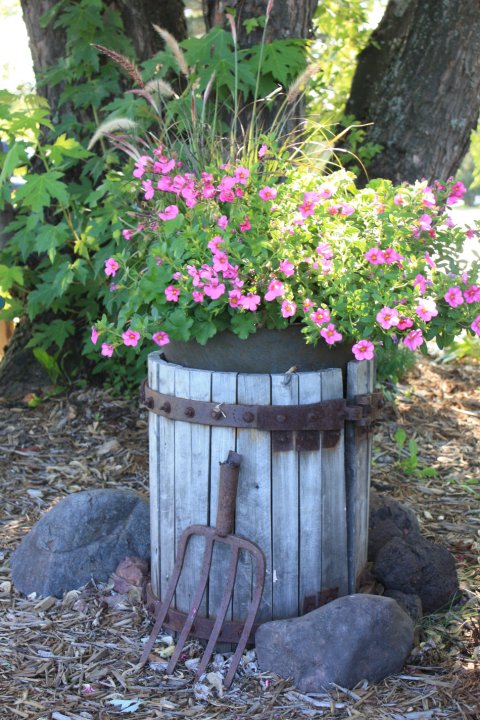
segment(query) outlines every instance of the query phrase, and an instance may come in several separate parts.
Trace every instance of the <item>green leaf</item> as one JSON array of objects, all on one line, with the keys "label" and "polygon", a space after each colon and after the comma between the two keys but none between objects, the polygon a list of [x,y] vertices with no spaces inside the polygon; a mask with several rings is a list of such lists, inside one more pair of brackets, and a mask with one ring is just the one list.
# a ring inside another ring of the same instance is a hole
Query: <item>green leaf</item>
[{"label": "green leaf", "polygon": [[0,185],[4,182],[9,180],[15,169],[20,165],[24,164],[28,160],[26,152],[26,144],[22,142],[16,142],[7,153],[3,162],[2,171],[0,175]]},{"label": "green leaf", "polygon": [[72,158],[80,159],[88,157],[91,154],[86,150],[85,150],[79,142],[72,138],[68,138],[64,132],[56,140],[50,149],[49,156],[53,164],[59,164],[65,156]]},{"label": "green leaf", "polygon": [[34,348],[33,353],[37,361],[44,367],[47,372],[52,383],[56,384],[61,374],[61,370],[59,366],[57,361],[51,356],[42,348]]},{"label": "green leaf", "polygon": [[15,197],[16,201],[30,208],[35,212],[40,210],[44,207],[50,206],[52,199],[57,200],[62,204],[68,204],[69,198],[67,185],[59,180],[64,175],[58,171],[50,171],[41,175],[30,174],[26,176],[26,183],[15,191]]},{"label": "green leaf", "polygon": [[7,291],[11,289],[15,284],[23,286],[24,282],[24,276],[23,271],[20,267],[12,266],[0,265],[0,290]]}]

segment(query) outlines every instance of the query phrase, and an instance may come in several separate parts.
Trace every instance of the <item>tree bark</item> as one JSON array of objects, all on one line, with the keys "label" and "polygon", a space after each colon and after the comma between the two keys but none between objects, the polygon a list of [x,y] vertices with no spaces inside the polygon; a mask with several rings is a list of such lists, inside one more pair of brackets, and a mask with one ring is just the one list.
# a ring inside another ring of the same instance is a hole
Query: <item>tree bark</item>
[{"label": "tree bark", "polygon": [[262,28],[256,28],[248,35],[242,21],[247,19],[259,17],[266,14],[268,5],[272,4],[267,30],[266,42],[270,42],[275,39],[298,38],[307,38],[312,36],[312,20],[314,11],[318,4],[318,0],[297,0],[293,1],[277,0],[272,3],[267,0],[261,0],[257,2],[253,0],[204,0],[203,5],[205,21],[208,29],[215,25],[223,24],[225,20],[225,12],[228,7],[236,10],[236,21],[239,47],[248,47],[260,42],[262,37]]},{"label": "tree bark", "polygon": [[480,0],[390,0],[381,23],[372,35],[369,44],[359,56],[346,111],[362,122],[373,124],[366,134],[366,141],[383,145],[383,150],[372,160],[367,169],[370,177],[384,177],[396,182],[421,178],[444,180],[455,173],[468,149],[471,130],[477,126],[480,103]]}]

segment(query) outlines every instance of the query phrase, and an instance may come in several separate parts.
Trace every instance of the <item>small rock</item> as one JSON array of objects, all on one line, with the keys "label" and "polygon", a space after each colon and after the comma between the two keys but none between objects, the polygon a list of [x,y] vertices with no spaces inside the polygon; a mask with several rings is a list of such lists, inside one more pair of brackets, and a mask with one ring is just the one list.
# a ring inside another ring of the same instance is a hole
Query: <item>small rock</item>
[{"label": "small rock", "polygon": [[408,507],[398,502],[391,497],[371,491],[370,498],[369,532],[368,541],[368,560],[374,561],[379,550],[394,537],[405,538],[412,533],[420,533],[420,528],[415,513]]},{"label": "small rock", "polygon": [[363,679],[373,682],[378,682],[389,675],[400,671],[412,646],[414,635],[414,627],[411,619],[393,599],[385,597],[361,594],[355,594],[337,599],[299,618],[267,622],[259,627],[256,634],[256,649],[259,666],[262,671],[274,672],[285,678],[292,678],[299,690],[306,693],[327,690],[334,683],[346,688],[352,688]]},{"label": "small rock", "polygon": [[421,599],[417,594],[409,594],[402,592],[399,590],[387,590],[383,593],[385,597],[389,597],[395,600],[412,619],[416,624],[423,616],[423,611]]},{"label": "small rock", "polygon": [[50,509],[33,527],[23,539],[12,555],[11,560],[12,579],[17,589],[27,595],[35,593],[39,596],[53,596],[59,598],[67,591],[81,587],[93,579],[97,582],[106,582],[121,560],[128,556],[136,556],[147,559],[150,553],[149,504],[139,494],[129,490],[99,489],[70,494]]},{"label": "small rock", "polygon": [[406,540],[396,537],[391,540],[378,552],[373,570],[375,577],[383,584],[387,591],[398,590],[408,594],[415,594],[419,596],[422,604],[424,614],[429,614],[440,610],[446,606],[455,598],[459,591],[458,581],[454,559],[452,555],[445,547],[430,542],[418,534],[408,536]]}]

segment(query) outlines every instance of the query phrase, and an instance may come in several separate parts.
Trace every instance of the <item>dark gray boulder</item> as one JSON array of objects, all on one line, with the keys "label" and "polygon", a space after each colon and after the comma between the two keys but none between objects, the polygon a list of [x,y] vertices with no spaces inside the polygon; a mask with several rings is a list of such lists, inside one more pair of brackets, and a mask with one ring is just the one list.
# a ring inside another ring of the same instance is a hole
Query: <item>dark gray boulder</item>
[{"label": "dark gray boulder", "polygon": [[408,594],[415,594],[419,596],[422,604],[424,614],[429,614],[443,609],[454,600],[459,592],[458,579],[453,555],[445,547],[431,542],[419,535],[413,535],[404,540],[397,537],[389,541],[377,554],[373,572],[377,580],[382,583],[388,591],[398,590]]},{"label": "dark gray boulder", "polygon": [[379,550],[394,537],[404,539],[411,534],[420,534],[420,527],[416,516],[412,509],[389,496],[376,493],[375,491],[371,491],[370,496],[368,548],[368,560],[374,561]]},{"label": "dark gray boulder", "polygon": [[400,671],[413,644],[414,628],[412,620],[393,599],[380,596],[357,594],[342,597],[299,618],[268,622],[260,626],[256,634],[256,649],[259,666],[262,671],[274,672],[284,678],[291,678],[301,692],[318,692],[329,689],[332,683],[351,689],[363,679],[373,682],[378,682],[389,675]]},{"label": "dark gray boulder", "polygon": [[105,582],[125,557],[132,556],[148,559],[150,555],[149,504],[141,495],[130,490],[98,489],[76,493],[65,497],[46,513],[23,539],[12,555],[11,560],[12,579],[17,589],[26,595],[35,592],[40,596],[62,597],[66,591],[79,588],[92,579]]},{"label": "dark gray boulder", "polygon": [[423,617],[423,611],[422,604],[419,596],[415,594],[408,594],[398,590],[387,590],[383,593],[385,597],[389,597],[395,600],[412,619],[416,623]]}]

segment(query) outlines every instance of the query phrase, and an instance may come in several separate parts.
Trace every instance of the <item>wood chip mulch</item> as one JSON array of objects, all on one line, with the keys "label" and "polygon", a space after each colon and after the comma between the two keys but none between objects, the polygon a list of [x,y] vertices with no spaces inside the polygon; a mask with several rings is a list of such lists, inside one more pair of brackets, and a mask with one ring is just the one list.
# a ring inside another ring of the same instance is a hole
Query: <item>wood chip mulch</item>
[{"label": "wood chip mulch", "polygon": [[[105,720],[130,716],[136,720],[190,718],[205,720],[281,720],[362,718],[380,720],[475,720],[480,714],[480,365],[466,362],[444,365],[422,359],[400,387],[374,437],[373,486],[414,508],[427,538],[445,544],[456,557],[463,598],[446,612],[424,618],[417,632],[417,642],[401,674],[374,685],[365,683],[351,691],[340,688],[329,694],[301,695],[290,682],[258,671],[253,650],[246,654],[232,689],[223,693],[219,683],[225,658],[217,655],[205,680],[191,684],[200,648],[192,641],[175,675],[167,679],[162,672],[173,642],[167,637],[157,647],[157,659],[141,670],[137,664],[143,642],[152,625],[138,592],[117,596],[111,583],[68,592],[63,599],[23,598],[10,583],[9,555],[27,531],[49,507],[67,494],[98,487],[128,487],[147,494],[147,416],[137,402],[114,398],[99,389],[78,390],[66,396],[48,399],[34,409],[22,405],[0,404],[0,524],[0,720]],[[407,435],[403,446],[396,432],[402,427]]]}]

